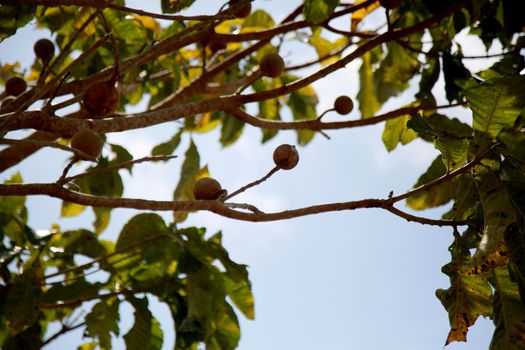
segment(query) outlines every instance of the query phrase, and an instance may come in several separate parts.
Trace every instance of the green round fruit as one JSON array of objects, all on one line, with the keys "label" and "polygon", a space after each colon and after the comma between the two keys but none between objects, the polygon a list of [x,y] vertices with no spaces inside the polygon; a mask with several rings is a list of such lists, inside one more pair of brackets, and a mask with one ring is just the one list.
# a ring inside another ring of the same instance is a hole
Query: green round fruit
[{"label": "green round fruit", "polygon": [[285,64],[283,58],[279,54],[275,53],[267,53],[262,59],[260,63],[260,69],[263,75],[274,78],[280,76],[284,71]]},{"label": "green round fruit", "polygon": [[17,77],[11,77],[6,81],[5,86],[5,91],[8,96],[18,96],[27,90],[27,84],[26,82],[23,78]]},{"label": "green round fruit", "polygon": [[75,133],[71,141],[71,147],[75,149],[79,150],[93,158],[97,158],[101,153],[104,143],[104,141],[100,134],[92,130],[88,129],[81,129]]},{"label": "green round fruit", "polygon": [[48,39],[43,38],[43,39],[38,40],[34,45],[34,49],[35,55],[39,58],[44,62],[47,62],[53,57],[55,48],[53,42]]},{"label": "green round fruit", "polygon": [[350,113],[353,109],[353,102],[351,98],[345,95],[340,96],[335,99],[334,103],[334,107],[333,107],[336,112],[342,115],[345,115]]},{"label": "green round fruit", "polygon": [[282,144],[276,148],[273,154],[273,158],[275,165],[281,169],[289,170],[295,167],[298,163],[299,159],[299,155],[297,149],[292,145],[286,144]]},{"label": "green round fruit", "polygon": [[106,81],[100,81],[94,83],[87,88],[83,97],[83,103],[87,111],[94,116],[104,116],[113,113],[119,105],[120,95],[117,89],[113,83]]},{"label": "green round fruit", "polygon": [[219,198],[223,194],[223,190],[220,184],[217,180],[208,177],[204,177],[199,179],[195,184],[193,189],[193,193],[196,200],[215,200]]}]

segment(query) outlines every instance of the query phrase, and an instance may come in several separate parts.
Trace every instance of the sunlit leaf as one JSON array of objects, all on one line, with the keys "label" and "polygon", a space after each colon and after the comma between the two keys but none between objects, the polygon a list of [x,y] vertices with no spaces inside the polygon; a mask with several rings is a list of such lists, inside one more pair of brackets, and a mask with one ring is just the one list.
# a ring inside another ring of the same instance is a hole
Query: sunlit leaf
[{"label": "sunlit leaf", "polygon": [[360,88],[357,97],[359,104],[359,108],[361,112],[361,117],[364,118],[371,117],[374,113],[380,109],[382,104],[378,101],[374,86],[373,71],[372,67],[377,61],[381,54],[380,47],[375,49],[362,55],[362,63],[359,70],[359,78]]},{"label": "sunlit leaf", "polygon": [[382,134],[382,140],[386,148],[389,152],[395,149],[399,143],[406,144],[410,142],[416,138],[417,134],[414,130],[407,128],[407,122],[410,118],[409,114],[388,120],[385,124],[384,130]]},{"label": "sunlit leaf", "polygon": [[339,4],[339,0],[304,0],[304,6],[303,13],[306,19],[316,24],[320,23],[329,18],[338,4]]},{"label": "sunlit leaf", "polygon": [[[380,5],[379,1],[375,1],[370,5],[353,12],[351,22],[351,30],[354,30],[353,31],[357,29],[357,25],[369,14],[380,6]],[[358,5],[367,0],[356,0],[353,4]]]}]

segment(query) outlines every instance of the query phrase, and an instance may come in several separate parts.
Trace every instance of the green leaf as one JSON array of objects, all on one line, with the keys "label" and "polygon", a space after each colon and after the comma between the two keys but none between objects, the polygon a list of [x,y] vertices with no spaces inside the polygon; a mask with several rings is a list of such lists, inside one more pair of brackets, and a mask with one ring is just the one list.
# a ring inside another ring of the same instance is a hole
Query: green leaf
[{"label": "green leaf", "polygon": [[373,74],[372,66],[377,63],[377,61],[382,53],[379,49],[382,47],[379,47],[362,55],[362,63],[359,70],[359,78],[360,88],[356,98],[359,102],[359,107],[361,112],[362,118],[367,118],[373,116],[381,107],[382,103],[379,102],[375,92]]},{"label": "green leaf", "polygon": [[[24,211],[25,203],[25,196],[0,196],[0,212],[2,213],[11,214],[17,216]],[[17,172],[9,178],[4,181],[4,184],[19,184],[23,182],[20,172]]]},{"label": "green leaf", "polygon": [[227,113],[223,113],[223,119],[221,131],[220,141],[223,146],[228,146],[232,144],[239,139],[242,134],[245,123],[242,121],[234,117]]},{"label": "green leaf", "polygon": [[148,299],[145,297],[141,299],[133,297],[128,297],[127,300],[132,304],[135,309],[134,316],[135,320],[133,326],[130,330],[124,337],[126,345],[126,349],[135,350],[160,350],[163,342],[163,335],[158,322],[154,323],[154,319],[148,308]]},{"label": "green leaf", "polygon": [[438,289],[436,295],[443,305],[448,310],[451,329],[448,335],[445,345],[455,341],[466,341],[467,337],[468,328],[472,326],[481,315],[487,317],[491,315],[490,301],[492,292],[490,284],[478,275],[471,275],[466,272],[466,268],[470,260],[470,253],[461,236],[455,230],[455,238],[452,244],[449,248],[452,256],[452,261],[443,267],[442,271],[450,277],[451,286],[448,290]]},{"label": "green leaf", "polygon": [[242,281],[236,282],[229,278],[225,279],[226,291],[228,295],[237,308],[249,319],[252,320],[255,318],[254,311],[254,299],[250,286],[246,281]]},{"label": "green leaf", "polygon": [[272,28],[275,26],[275,22],[269,14],[263,10],[258,9],[254,11],[246,18],[242,24],[243,30],[249,28],[249,31],[253,31]]},{"label": "green leaf", "polygon": [[[89,283],[83,279],[79,279],[81,280],[76,280],[69,284],[62,284],[54,285],[46,291],[43,297],[43,303],[55,303],[62,302],[96,296],[103,285],[100,283]],[[77,304],[69,307],[73,308],[77,308]]]},{"label": "green leaf", "polygon": [[[115,156],[110,163],[111,164],[119,164],[130,161],[134,158],[133,157],[128,150],[121,146],[116,144],[110,144],[111,149]],[[131,166],[128,166],[124,168],[127,169],[131,174]]]},{"label": "green leaf", "polygon": [[111,332],[115,335],[119,335],[119,327],[118,325],[120,318],[118,310],[120,302],[118,298],[112,297],[98,302],[93,308],[90,313],[86,315],[85,319],[86,323],[86,335],[90,337],[97,338],[101,349],[107,350],[111,349]]},{"label": "green leaf", "polygon": [[76,216],[82,213],[86,208],[84,205],[82,205],[65,201],[62,201],[61,211],[60,215],[62,216],[60,217],[71,217]]},{"label": "green leaf", "polygon": [[442,57],[443,63],[443,69],[445,84],[446,97],[448,101],[459,100],[462,95],[462,89],[465,82],[470,77],[470,73],[464,66],[460,58],[456,56],[452,56],[449,52],[444,52]]},{"label": "green leaf", "polygon": [[465,164],[467,160],[467,153],[469,145],[466,139],[457,139],[449,137],[436,137],[434,144],[435,148],[441,152],[443,161],[449,171],[451,171],[459,168]]},{"label": "green leaf", "polygon": [[[454,198],[456,191],[457,183],[453,180],[432,187],[425,191],[416,194],[408,198],[406,202],[407,206],[416,210],[420,210],[437,207],[445,204]],[[440,156],[438,156],[432,163],[428,169],[418,180],[414,187],[415,188],[434,180],[446,174],[446,168]]]},{"label": "green leaf", "polygon": [[502,128],[512,126],[521,111],[525,106],[525,76],[517,76],[515,75],[502,78],[493,78],[481,83],[477,83],[474,79],[470,79],[466,84],[465,93],[469,106],[473,112],[473,126],[475,130],[481,131],[487,133],[491,136],[496,137]]},{"label": "green leaf", "polygon": [[165,13],[176,13],[192,5],[195,1],[196,0],[161,0],[161,4],[162,12]]},{"label": "green leaf", "polygon": [[166,142],[157,145],[152,149],[151,153],[153,156],[164,155],[169,155],[173,154],[173,153],[180,143],[181,141],[181,137],[183,129],[180,129],[171,139]]},{"label": "green leaf", "polygon": [[214,266],[204,266],[196,272],[188,274],[187,281],[188,315],[189,317],[197,319],[211,319],[220,309],[224,302],[225,292],[224,280],[219,270]]},{"label": "green leaf", "polygon": [[174,193],[174,200],[181,200],[185,197],[189,199],[185,190],[188,184],[199,170],[200,165],[200,156],[196,147],[192,139],[190,145],[188,149],[185,154],[185,159],[182,165],[181,170],[180,179]]},{"label": "green leaf", "polygon": [[38,318],[38,310],[41,298],[41,290],[40,281],[34,276],[30,274],[19,276],[8,291],[6,300],[4,305],[3,314],[6,319],[8,328],[11,335],[15,335],[23,331],[36,322]]},{"label": "green leaf", "polygon": [[220,314],[219,319],[216,323],[216,330],[213,336],[206,341],[206,350],[232,350],[237,348],[240,337],[240,329],[237,317],[231,306],[225,303],[225,310]]},{"label": "green leaf", "polygon": [[[321,58],[330,54],[339,48],[346,44],[346,39],[338,40],[333,43],[326,39],[321,36],[321,27],[316,27],[313,31],[308,42],[314,47],[319,58]],[[334,62],[338,60],[339,55],[321,61],[321,64],[326,65]]]},{"label": "green leaf", "polygon": [[[121,250],[127,247],[150,237],[166,234],[169,234],[169,230],[165,224],[163,219],[160,215],[152,213],[143,213],[135,216],[128,221],[121,231],[116,244],[116,250]],[[136,249],[147,249],[153,246],[165,246],[165,241],[164,244],[160,238],[157,242],[149,242],[143,246]]]},{"label": "green leaf", "polygon": [[93,211],[95,215],[95,221],[93,222],[93,226],[96,234],[99,234],[105,230],[109,224],[110,220],[111,213],[111,209],[110,208],[98,207],[93,207]]},{"label": "green leaf", "polygon": [[222,234],[223,233],[219,232],[214,235],[208,239],[207,244],[210,254],[210,255],[219,260],[226,270],[229,277],[233,280],[237,282],[243,281],[249,284],[247,266],[242,264],[238,264],[231,260],[227,251],[222,244]]},{"label": "green leaf", "polygon": [[404,145],[410,142],[416,138],[417,134],[414,130],[407,128],[407,123],[410,118],[410,115],[406,115],[395,118],[387,120],[384,130],[382,134],[382,140],[386,148],[389,152],[395,149],[400,142]]},{"label": "green leaf", "polygon": [[106,248],[97,238],[96,234],[87,230],[81,229],[80,230],[68,231],[54,236],[51,245],[57,248],[62,248],[66,254],[80,254],[94,259],[100,257],[109,253]]},{"label": "green leaf", "polygon": [[522,321],[525,320],[525,307],[520,298],[518,287],[515,283],[511,281],[507,267],[495,268],[492,278],[492,282],[495,288],[495,292],[493,300],[494,309],[493,316],[494,323],[496,327],[494,333],[490,346],[490,350],[517,350],[525,348],[525,323]]},{"label": "green leaf", "polygon": [[314,24],[318,24],[328,19],[335,9],[339,3],[339,0],[304,0],[304,7],[303,12],[305,19],[314,23]]},{"label": "green leaf", "polygon": [[[317,118],[316,106],[319,101],[316,93],[312,86],[308,86],[291,93],[288,101],[288,105],[291,109],[294,120],[298,120],[313,119]],[[297,130],[298,140],[299,145],[305,145],[311,141],[315,135],[315,132],[310,130]]]},{"label": "green leaf", "polygon": [[0,6],[0,42],[6,38],[16,33],[18,29],[23,27],[27,24],[34,18],[36,10],[36,6],[25,6],[18,5],[14,6]]},{"label": "green leaf", "polygon": [[483,232],[480,243],[472,260],[470,268],[473,273],[485,271],[484,266],[493,266],[498,263],[499,258],[502,247],[505,232],[508,226],[517,220],[517,214],[506,188],[499,178],[489,170],[481,166],[475,167],[478,172],[477,179],[480,198],[483,209],[484,223]]}]

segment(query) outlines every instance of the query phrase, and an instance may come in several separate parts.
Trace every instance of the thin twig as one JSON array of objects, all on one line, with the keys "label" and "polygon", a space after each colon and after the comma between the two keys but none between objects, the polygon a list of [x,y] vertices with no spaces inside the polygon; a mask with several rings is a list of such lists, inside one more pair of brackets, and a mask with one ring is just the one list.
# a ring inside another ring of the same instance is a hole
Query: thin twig
[{"label": "thin twig", "polygon": [[63,170],[63,171],[60,177],[57,181],[56,183],[59,185],[61,185],[63,184],[67,174],[71,168],[79,159],[77,156],[74,156],[66,166]]},{"label": "thin twig", "polygon": [[91,176],[98,175],[110,172],[119,169],[144,162],[151,161],[166,161],[172,159],[177,158],[177,156],[165,155],[167,156],[149,156],[120,163],[115,165],[103,168],[99,168],[65,178],[64,177],[63,183],[66,183],[78,178]]},{"label": "thin twig", "polygon": [[96,159],[80,150],[69,147],[55,142],[49,141],[38,140],[30,139],[25,139],[21,140],[15,139],[0,138],[0,144],[21,145],[34,145],[44,147],[48,147],[60,149],[71,153],[84,159],[92,161],[96,161]]},{"label": "thin twig", "polygon": [[47,275],[44,276],[43,279],[47,279],[55,277],[60,275],[79,270],[83,270],[87,268],[96,263],[106,260],[115,255],[120,254],[145,244],[146,243],[162,238],[167,238],[172,236],[165,234],[157,234],[159,235],[150,236],[129,245],[124,248],[92,260],[84,264],[76,266]]},{"label": "thin twig", "polygon": [[63,324],[61,329],[46,340],[42,343],[42,347],[47,345],[62,335],[68,332],[84,326],[86,325],[86,321],[84,321],[76,325],[72,326],[71,326]]},{"label": "thin twig", "polygon": [[273,168],[273,169],[260,179],[250,183],[244,186],[233,192],[224,198],[224,202],[225,201],[241,193],[254,186],[258,185],[263,182],[267,180],[269,178],[281,168],[277,166]]}]

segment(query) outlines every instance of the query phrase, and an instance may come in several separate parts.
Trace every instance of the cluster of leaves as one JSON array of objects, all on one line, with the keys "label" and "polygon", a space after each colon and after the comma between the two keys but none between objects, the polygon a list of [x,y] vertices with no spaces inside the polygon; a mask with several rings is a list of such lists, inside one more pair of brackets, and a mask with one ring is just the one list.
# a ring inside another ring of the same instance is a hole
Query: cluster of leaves
[{"label": "cluster of leaves", "polygon": [[[67,49],[45,74],[68,71],[62,89],[80,98],[93,77],[120,63],[118,86],[120,93],[119,112],[148,98],[148,111],[157,111],[181,103],[199,102],[236,94],[267,52],[278,52],[289,40],[304,42],[304,30],[310,30],[308,42],[319,59],[304,66],[330,70],[342,61],[344,48],[354,46],[361,50],[359,76],[360,90],[356,97],[363,120],[372,117],[390,100],[408,89],[417,76],[420,82],[412,104],[414,112],[386,120],[382,139],[388,152],[417,138],[432,143],[440,153],[414,186],[437,183],[407,198],[407,206],[417,211],[454,203],[443,219],[468,227],[462,234],[454,227],[454,241],[450,249],[453,260],[442,269],[451,280],[451,288],[436,293],[449,313],[451,329],[446,342],[465,341],[467,332],[480,315],[493,318],[496,327],[491,349],[524,348],[525,292],[525,152],[525,78],[519,74],[525,67],[522,51],[525,47],[523,3],[509,0],[438,1],[426,0],[403,1],[399,7],[388,12],[387,33],[357,32],[359,25],[382,2],[355,1],[361,8],[352,14],[351,31],[337,37],[325,35],[332,28],[325,22],[341,9],[352,9],[336,0],[305,0],[302,12],[303,20],[293,29],[266,34],[278,26],[268,13],[257,9],[245,18],[218,17],[209,22],[174,18],[166,27],[152,16],[108,8],[101,10],[86,6],[0,6],[0,41],[31,21],[50,30],[58,47]],[[111,338],[119,334],[119,305],[126,302],[134,308],[135,324],[124,337],[128,348],[161,348],[163,337],[159,324],[147,308],[152,296],[167,304],[175,321],[176,349],[193,349],[202,342],[209,349],[235,349],[240,336],[237,316],[231,303],[250,320],[254,317],[251,289],[246,267],[232,262],[221,243],[221,233],[206,237],[204,229],[176,227],[187,218],[188,211],[176,211],[170,224],[155,214],[143,213],[132,218],[122,229],[116,243],[98,238],[110,221],[111,208],[92,206],[96,217],[93,232],[85,229],[63,232],[56,225],[48,235],[37,235],[28,225],[24,197],[0,197],[0,343],[4,349],[38,348],[70,330],[85,326],[85,337],[92,339],[81,348],[111,348]],[[66,184],[72,190],[98,197],[120,198],[125,190],[119,170],[132,171],[132,157],[124,147],[112,144],[95,165]],[[151,149],[152,156],[173,155],[186,134],[221,128],[220,144],[232,145],[241,137],[245,123],[225,109],[189,114],[172,137]],[[267,121],[282,121],[289,115],[293,121],[316,120],[318,99],[314,88],[307,84],[274,97],[257,99],[257,118]],[[464,29],[479,37],[488,48],[498,39],[505,51],[493,66],[481,72],[470,72],[463,63],[466,58],[454,37]],[[192,188],[198,179],[209,175],[207,166],[201,164],[197,146],[190,140],[181,168],[180,180],[174,191],[173,201],[193,201]],[[436,82],[443,73],[447,100],[472,110],[471,124],[441,113],[433,94]],[[284,74],[274,78],[262,77],[249,83],[254,95],[294,85],[304,79],[289,66]],[[38,88],[52,78],[41,78],[46,68],[38,59],[24,78]],[[175,13],[192,5],[194,1],[160,1],[165,14]],[[61,214],[65,217],[79,215],[86,207],[78,203],[63,202]],[[297,128],[297,144],[306,145],[315,137],[316,129]],[[22,75],[16,63],[0,68],[0,84],[13,74]],[[112,40],[106,40],[83,61],[76,60],[75,52],[86,52],[107,37],[110,30]],[[63,116],[63,120],[93,118],[82,111]],[[263,143],[276,136],[277,129],[261,129]],[[62,328],[44,340],[48,325],[58,322]],[[94,302],[81,322],[77,320],[84,302]],[[70,135],[44,135],[47,141],[61,137],[64,145]],[[175,40],[193,35],[198,38],[182,45]],[[255,34],[251,40],[235,40],[236,35]],[[21,176],[15,175],[6,183],[22,183]],[[229,62],[220,71],[210,74],[221,62]],[[410,30],[434,18],[435,24]],[[177,44],[173,49],[162,45],[171,40]],[[430,49],[423,42],[430,39]]]},{"label": "cluster of leaves", "polygon": [[[206,239],[205,230],[193,227],[178,229],[173,225],[167,225],[160,215],[147,213],[134,216],[123,228],[115,242],[100,239],[96,233],[83,229],[62,232],[57,225],[50,234],[39,235],[26,225],[27,215],[24,196],[16,199],[1,198],[0,205],[2,232],[1,263],[2,279],[9,282],[1,287],[0,300],[1,319],[0,324],[0,340],[4,349],[36,349],[47,343],[43,338],[50,323],[59,322],[63,325],[56,334],[85,325],[84,337],[92,340],[82,345],[81,349],[111,348],[111,336],[119,335],[120,303],[128,302],[134,309],[134,326],[123,336],[128,348],[161,349],[164,336],[159,323],[148,309],[149,295],[168,305],[174,320],[177,337],[176,349],[192,348],[193,344],[200,342],[213,349],[235,349],[240,337],[238,319],[228,299],[249,319],[254,318],[254,304],[246,266],[233,262],[222,245],[220,232]],[[97,301],[81,321],[75,321],[79,306],[87,301]],[[21,177],[17,174],[9,182],[21,182]]]}]

